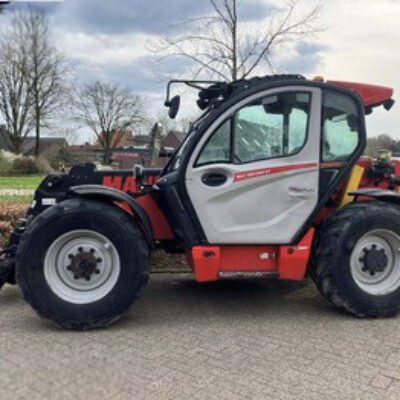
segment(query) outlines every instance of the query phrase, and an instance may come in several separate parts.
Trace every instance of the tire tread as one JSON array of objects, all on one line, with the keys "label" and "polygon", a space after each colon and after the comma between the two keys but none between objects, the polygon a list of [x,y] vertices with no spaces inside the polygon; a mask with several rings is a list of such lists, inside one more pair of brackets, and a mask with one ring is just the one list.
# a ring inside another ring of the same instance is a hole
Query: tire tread
[{"label": "tire tread", "polygon": [[323,222],[318,231],[313,245],[312,254],[310,260],[310,275],[322,295],[331,303],[340,310],[354,315],[360,318],[371,317],[383,317],[395,315],[398,311],[400,306],[390,309],[378,309],[363,311],[349,300],[348,296],[340,289],[337,283],[337,276],[336,265],[333,261],[338,250],[337,247],[338,241],[344,232],[359,221],[374,213],[379,214],[383,209],[385,213],[392,213],[394,218],[399,218],[400,214],[399,208],[394,205],[377,201],[365,202],[353,203],[333,213]]},{"label": "tire tread", "polygon": [[117,221],[121,230],[126,233],[126,240],[134,240],[140,253],[139,258],[147,261],[142,263],[143,268],[140,269],[138,290],[136,291],[135,300],[139,299],[144,292],[150,275],[150,251],[149,246],[142,233],[130,215],[121,209],[108,203],[100,201],[83,199],[72,199],[60,203],[48,209],[29,223],[26,230],[21,238],[16,257],[16,278],[22,292],[24,298],[32,307],[39,316],[43,318],[48,319],[57,325],[65,328],[85,331],[96,328],[102,328],[111,324],[120,318],[128,309],[128,307],[112,317],[84,323],[77,323],[73,321],[63,320],[56,316],[44,312],[35,301],[32,293],[29,287],[21,276],[21,270],[20,265],[25,262],[25,253],[35,236],[35,232],[48,223],[54,218],[68,213],[72,214],[85,208],[89,208],[101,215],[106,215],[110,216]]}]

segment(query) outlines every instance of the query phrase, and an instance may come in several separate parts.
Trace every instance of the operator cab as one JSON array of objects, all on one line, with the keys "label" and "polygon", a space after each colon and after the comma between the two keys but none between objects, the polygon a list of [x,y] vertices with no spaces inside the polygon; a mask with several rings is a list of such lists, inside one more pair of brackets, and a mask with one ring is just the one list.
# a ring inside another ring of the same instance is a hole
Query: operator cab
[{"label": "operator cab", "polygon": [[[291,75],[282,75],[235,82],[231,84],[214,82],[206,88],[190,83],[200,90],[198,105],[206,111],[193,125],[185,140],[164,170],[158,183],[162,198],[161,203],[171,217],[171,223],[176,235],[189,247],[200,244],[272,244],[287,245],[297,243],[311,226],[315,217],[337,188],[341,180],[345,179],[365,148],[366,136],[364,117],[365,111],[382,104],[387,108],[392,106],[391,94],[386,90],[375,91],[375,97],[362,85],[357,87],[359,92],[344,82],[328,83],[306,80],[303,76]],[[172,114],[176,115],[179,101],[174,99]],[[368,104],[363,102],[368,94]]]}]

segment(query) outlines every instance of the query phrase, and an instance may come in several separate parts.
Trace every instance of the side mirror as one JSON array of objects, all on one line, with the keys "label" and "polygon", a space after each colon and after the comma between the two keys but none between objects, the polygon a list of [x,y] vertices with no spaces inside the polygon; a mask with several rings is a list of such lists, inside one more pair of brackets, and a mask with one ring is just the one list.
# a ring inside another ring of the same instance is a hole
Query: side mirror
[{"label": "side mirror", "polygon": [[169,116],[171,119],[175,119],[179,111],[181,99],[179,95],[177,95],[170,100],[165,102],[165,106],[169,108]]},{"label": "side mirror", "polygon": [[395,103],[396,102],[392,99],[388,99],[390,100],[385,101],[384,106],[385,110],[390,111],[393,106]]}]

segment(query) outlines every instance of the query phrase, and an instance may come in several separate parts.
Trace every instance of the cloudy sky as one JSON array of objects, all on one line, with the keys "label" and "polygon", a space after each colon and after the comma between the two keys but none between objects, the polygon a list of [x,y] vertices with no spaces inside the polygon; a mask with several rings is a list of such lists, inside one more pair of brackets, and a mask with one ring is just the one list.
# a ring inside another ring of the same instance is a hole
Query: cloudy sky
[{"label": "cloudy sky", "polygon": [[[152,112],[158,113],[162,105],[165,83],[154,79],[154,55],[149,52],[148,43],[159,34],[179,29],[176,25],[182,17],[202,15],[208,11],[206,0],[112,0],[66,0],[60,4],[42,3],[51,16],[53,32],[57,45],[70,57],[78,62],[80,80],[85,81],[103,79],[131,86],[134,90],[147,96],[152,103]],[[400,139],[400,0],[321,0],[322,6],[320,24],[325,29],[316,38],[276,54],[273,62],[279,72],[300,73],[310,77],[321,75],[328,79],[356,81],[391,86],[398,92],[399,103],[389,112],[377,111],[368,118],[369,136],[387,132]],[[242,0],[241,16],[247,25],[262,28],[263,20],[270,11],[282,6],[283,0]],[[171,59],[163,68],[162,72],[182,76],[187,66]],[[302,7],[306,10],[316,4],[314,0],[302,0]],[[6,24],[7,17],[0,17],[0,24]]]}]

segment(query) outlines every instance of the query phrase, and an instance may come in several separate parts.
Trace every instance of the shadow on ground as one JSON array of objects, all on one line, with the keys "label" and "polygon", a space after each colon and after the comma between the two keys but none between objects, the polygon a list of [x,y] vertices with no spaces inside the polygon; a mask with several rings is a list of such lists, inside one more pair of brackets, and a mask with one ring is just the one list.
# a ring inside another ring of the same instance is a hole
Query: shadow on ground
[{"label": "shadow on ground", "polygon": [[[248,280],[244,279],[232,279],[200,284],[196,282],[191,274],[154,274],[142,299],[136,302],[129,312],[119,321],[107,329],[115,330],[147,326],[162,328],[171,323],[184,325],[201,323],[205,321],[214,321],[218,319],[225,322],[259,318],[284,320],[289,315],[291,319],[297,316],[299,320],[322,313],[335,318],[350,318],[345,314],[337,311],[320,296],[311,281],[298,282],[300,283],[263,279]],[[4,310],[11,309],[15,318],[28,318],[30,324],[34,325],[38,332],[42,329],[58,330],[57,327],[36,317],[24,301],[18,289],[14,287],[7,287],[0,294],[0,308]]]}]

